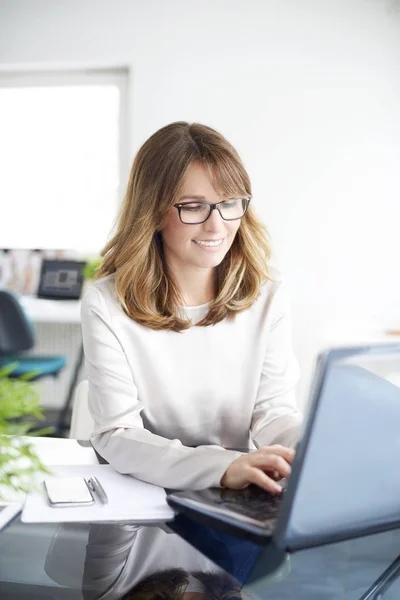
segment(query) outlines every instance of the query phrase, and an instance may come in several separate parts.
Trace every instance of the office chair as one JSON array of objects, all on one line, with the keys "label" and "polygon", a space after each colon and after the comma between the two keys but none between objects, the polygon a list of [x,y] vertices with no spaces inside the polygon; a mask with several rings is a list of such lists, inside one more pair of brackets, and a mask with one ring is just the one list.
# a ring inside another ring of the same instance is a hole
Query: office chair
[{"label": "office chair", "polygon": [[16,367],[9,373],[8,377],[13,378],[18,378],[29,374],[29,380],[34,381],[47,376],[56,376],[63,369],[66,364],[66,358],[62,356],[45,356],[25,355],[21,353],[34,347],[35,340],[33,328],[16,297],[12,294],[4,290],[0,292],[0,368],[16,363]]}]

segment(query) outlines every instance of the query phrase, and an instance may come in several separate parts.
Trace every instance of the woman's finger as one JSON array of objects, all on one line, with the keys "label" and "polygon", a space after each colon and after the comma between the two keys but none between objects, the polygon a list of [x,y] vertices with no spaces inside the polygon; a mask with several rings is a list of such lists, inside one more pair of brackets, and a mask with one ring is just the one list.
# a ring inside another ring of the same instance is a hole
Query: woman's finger
[{"label": "woman's finger", "polygon": [[282,492],[282,487],[272,479],[266,473],[259,469],[254,467],[249,470],[248,474],[248,478],[249,482],[254,484],[269,492],[274,494],[278,494]]},{"label": "woman's finger", "polygon": [[254,454],[253,456],[249,455],[249,462],[251,466],[254,466],[264,471],[268,471],[272,472],[277,471],[281,477],[289,477],[291,473],[291,467],[289,463],[281,456],[273,454]]},{"label": "woman's finger", "polygon": [[266,454],[276,454],[286,459],[290,464],[293,462],[295,455],[295,449],[289,448],[279,445],[273,445],[271,446],[264,446],[260,448],[255,452],[261,451],[261,453]]}]

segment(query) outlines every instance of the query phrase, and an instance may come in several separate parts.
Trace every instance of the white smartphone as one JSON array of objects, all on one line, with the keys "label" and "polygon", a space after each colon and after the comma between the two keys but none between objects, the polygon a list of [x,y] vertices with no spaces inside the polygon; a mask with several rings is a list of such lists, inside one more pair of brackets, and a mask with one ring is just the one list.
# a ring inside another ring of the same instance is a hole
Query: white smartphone
[{"label": "white smartphone", "polygon": [[61,477],[57,478],[45,479],[43,482],[49,504],[53,507],[61,507],[84,506],[90,505],[94,503],[94,498],[86,480],[81,477]]},{"label": "white smartphone", "polygon": [[0,505],[0,531],[4,527],[17,516],[22,509],[22,505],[18,503],[5,503]]}]

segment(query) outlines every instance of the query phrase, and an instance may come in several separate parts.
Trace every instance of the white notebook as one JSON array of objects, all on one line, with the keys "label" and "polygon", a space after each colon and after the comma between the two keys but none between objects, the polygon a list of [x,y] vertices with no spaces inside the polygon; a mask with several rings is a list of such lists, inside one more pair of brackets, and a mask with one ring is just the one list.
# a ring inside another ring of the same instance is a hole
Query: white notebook
[{"label": "white notebook", "polygon": [[[21,518],[22,522],[31,523],[58,522],[135,522],[142,523],[167,521],[173,519],[175,512],[167,505],[165,489],[139,480],[127,475],[123,475],[117,472],[109,465],[97,465],[51,466],[52,475],[40,475],[38,486],[39,491],[32,492],[27,495]],[[108,504],[103,504],[97,500],[94,505],[87,506],[65,507],[53,507],[49,505],[43,486],[43,480],[52,477],[83,477],[87,479],[93,476],[97,478],[106,492],[108,499]]]}]

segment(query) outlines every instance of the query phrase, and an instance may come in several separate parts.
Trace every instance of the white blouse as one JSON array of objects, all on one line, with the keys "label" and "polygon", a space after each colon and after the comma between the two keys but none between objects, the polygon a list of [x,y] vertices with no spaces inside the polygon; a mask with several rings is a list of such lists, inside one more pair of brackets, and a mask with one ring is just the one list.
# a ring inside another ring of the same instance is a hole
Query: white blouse
[{"label": "white blouse", "polygon": [[182,333],[152,330],[133,321],[123,311],[116,293],[113,275],[102,278],[89,287],[82,301],[82,325],[87,377],[89,381],[89,407],[96,426],[91,440],[97,451],[118,471],[161,486],[178,489],[199,489],[220,485],[220,481],[227,468],[241,453],[228,448],[248,448],[276,443],[292,446],[296,443],[301,417],[295,401],[295,388],[298,378],[298,366],[292,350],[289,309],[284,285],[276,271],[270,270],[274,281],[268,281],[262,287],[258,298],[249,309],[238,314],[234,321],[224,320],[213,326],[199,327],[194,325],[207,313],[208,305],[183,309],[193,325]]}]

